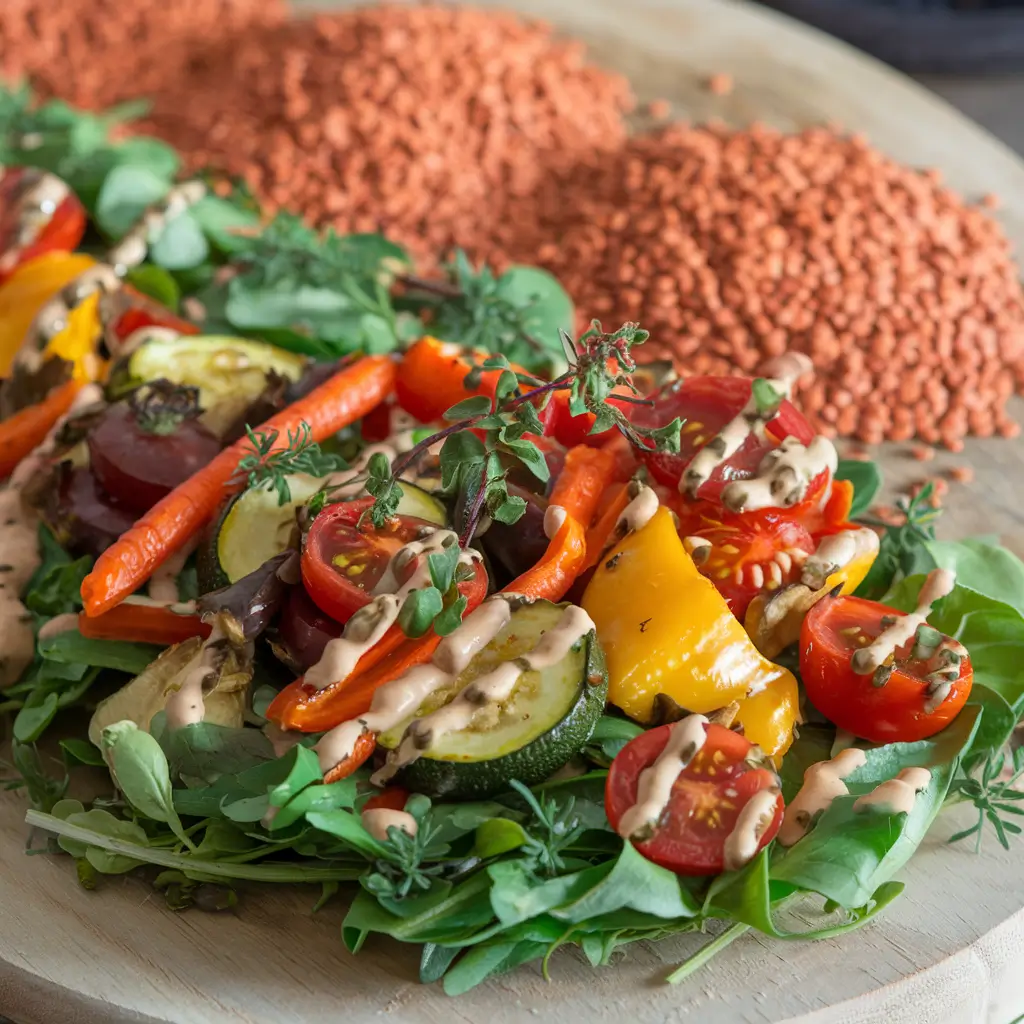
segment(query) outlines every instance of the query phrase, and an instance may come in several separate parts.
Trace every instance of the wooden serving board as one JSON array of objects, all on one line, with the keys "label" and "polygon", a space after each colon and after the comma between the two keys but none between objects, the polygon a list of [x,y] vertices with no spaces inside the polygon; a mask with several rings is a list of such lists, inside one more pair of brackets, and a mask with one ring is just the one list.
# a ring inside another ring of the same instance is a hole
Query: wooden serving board
[{"label": "wooden serving board", "polygon": [[[717,1024],[1008,1024],[1024,1011],[1024,842],[1004,853],[991,838],[979,855],[963,844],[946,848],[945,839],[965,822],[961,814],[944,815],[904,874],[908,891],[885,916],[864,930],[837,940],[785,944],[751,935],[740,940],[699,974],[674,989],[659,982],[703,941],[698,935],[637,946],[610,967],[594,972],[573,950],[560,951],[552,960],[553,982],[545,983],[533,966],[493,981],[454,1001],[416,982],[416,951],[376,938],[354,959],[340,945],[341,901],[312,917],[313,890],[246,891],[236,915],[173,914],[145,885],[131,878],[109,878],[95,894],[79,889],[67,858],[25,857],[24,805],[16,795],[0,794],[0,1013],[20,1024],[326,1024],[337,1020],[509,1024],[561,1017],[571,1024],[694,1022]],[[556,0],[514,0],[503,5],[545,17],[589,42],[595,59],[630,75],[641,100],[668,97],[678,115],[698,119],[716,115],[738,125],[755,118],[792,128],[829,119],[866,133],[873,142],[905,162],[939,168],[969,198],[993,191],[1005,198],[1001,217],[1018,247],[1024,240],[1024,164],[1000,143],[914,83],[843,45],[754,5],[728,0]],[[893,447],[881,455],[892,483],[899,486],[945,465],[970,460],[978,475],[972,489],[953,488],[943,529],[948,536],[997,532],[1016,551],[1024,553],[1024,443],[971,442],[964,455],[922,467]],[[730,72],[738,84],[730,98],[712,97],[702,86],[708,74]]]}]

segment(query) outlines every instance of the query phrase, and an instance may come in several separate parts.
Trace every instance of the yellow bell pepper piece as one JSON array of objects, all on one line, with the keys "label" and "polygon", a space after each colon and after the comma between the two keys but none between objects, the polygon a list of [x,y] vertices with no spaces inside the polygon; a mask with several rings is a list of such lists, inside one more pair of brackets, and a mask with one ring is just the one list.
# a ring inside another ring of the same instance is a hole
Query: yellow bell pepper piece
[{"label": "yellow bell pepper piece", "polygon": [[740,719],[752,732],[751,741],[760,743],[767,754],[776,755],[788,747],[798,712],[798,687],[791,673],[760,655],[711,582],[704,578],[684,549],[669,511],[663,507],[644,528],[627,537],[609,557],[603,558],[583,596],[582,604],[593,620],[606,657],[609,674],[609,701],[640,722],[650,722],[655,697],[662,692],[690,712],[708,713],[736,701],[741,702]]},{"label": "yellow bell pepper piece", "polygon": [[106,364],[97,353],[97,347],[102,331],[99,312],[100,293],[87,296],[69,315],[67,326],[50,340],[44,351],[44,357],[58,357],[74,365],[72,375],[75,380],[86,382],[99,380],[104,373]]},{"label": "yellow bell pepper piece", "polygon": [[63,288],[95,263],[92,257],[80,254],[61,252],[50,252],[36,258],[19,267],[0,287],[0,376],[9,376],[14,358],[40,309]]}]

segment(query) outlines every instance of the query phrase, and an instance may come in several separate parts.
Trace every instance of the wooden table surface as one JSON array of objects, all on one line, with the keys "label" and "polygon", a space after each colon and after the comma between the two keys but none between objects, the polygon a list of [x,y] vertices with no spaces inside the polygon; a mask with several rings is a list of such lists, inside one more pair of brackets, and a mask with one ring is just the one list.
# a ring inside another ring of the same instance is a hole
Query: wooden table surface
[{"label": "wooden table surface", "polygon": [[[992,840],[977,856],[965,845],[945,847],[945,839],[960,826],[957,814],[944,815],[904,873],[908,891],[878,923],[838,940],[784,944],[751,935],[737,942],[701,973],[674,989],[659,981],[701,941],[694,935],[636,947],[610,967],[594,972],[570,949],[555,954],[550,985],[530,966],[454,1000],[416,982],[416,953],[380,938],[353,959],[340,946],[341,902],[312,917],[313,891],[290,889],[246,893],[236,915],[173,914],[147,887],[129,877],[106,880],[98,893],[80,890],[67,858],[26,857],[22,802],[13,794],[0,794],[0,1011],[20,1024],[121,1024],[171,1021],[182,1024],[309,1024],[374,1021],[515,1024],[561,1015],[570,1024],[693,1022],[716,1024],[1008,1024],[1024,1011],[1024,845],[1005,853]],[[715,115],[737,124],[756,118],[792,128],[831,119],[865,133],[879,146],[907,163],[941,167],[955,187],[971,198],[994,190],[1006,200],[1000,215],[1018,247],[1024,240],[1024,166],[1008,149],[914,83],[843,46],[761,8],[729,0],[632,0],[515,0],[505,5],[544,16],[591,43],[594,59],[630,74],[641,100],[668,97],[679,115],[697,119]],[[950,463],[970,460],[979,475],[972,489],[954,488],[942,530],[949,536],[997,532],[1016,551],[1024,553],[1024,445],[1019,442],[976,442]],[[897,447],[881,453],[893,484],[907,483],[923,471]],[[738,84],[731,97],[712,97],[702,86],[708,74],[730,72]]]}]

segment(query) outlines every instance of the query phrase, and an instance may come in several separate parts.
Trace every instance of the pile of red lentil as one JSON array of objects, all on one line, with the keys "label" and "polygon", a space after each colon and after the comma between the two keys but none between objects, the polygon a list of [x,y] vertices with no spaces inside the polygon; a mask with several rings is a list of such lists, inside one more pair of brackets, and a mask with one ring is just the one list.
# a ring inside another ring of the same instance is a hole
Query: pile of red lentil
[{"label": "pile of red lentil", "polygon": [[756,372],[765,360],[791,347],[809,353],[818,370],[800,400],[822,431],[868,442],[912,439],[959,449],[966,434],[1015,436],[1005,402],[1024,387],[1024,298],[1007,240],[989,211],[990,197],[971,205],[944,186],[938,172],[903,168],[861,139],[818,128],[788,136],[757,124],[741,130],[675,125],[631,138],[624,118],[634,103],[625,79],[587,64],[580,44],[556,37],[549,26],[500,13],[432,6],[381,6],[296,21],[271,0],[6,0],[0,7],[0,59],[6,75],[28,75],[42,92],[96,108],[144,93],[154,102],[147,128],[176,145],[192,166],[214,165],[244,176],[270,206],[300,209],[313,221],[346,230],[383,230],[407,245],[428,269],[446,249],[459,244],[481,261],[540,263],[560,276],[584,318],[636,319],[653,332],[647,355],[674,358],[682,372]]}]

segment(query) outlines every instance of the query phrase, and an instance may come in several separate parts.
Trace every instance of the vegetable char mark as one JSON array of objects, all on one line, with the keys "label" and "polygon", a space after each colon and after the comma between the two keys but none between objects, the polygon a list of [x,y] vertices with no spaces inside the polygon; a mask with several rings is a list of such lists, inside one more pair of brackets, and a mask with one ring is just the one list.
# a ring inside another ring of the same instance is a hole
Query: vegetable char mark
[{"label": "vegetable char mark", "polygon": [[704,745],[708,720],[704,715],[692,714],[678,723],[672,730],[668,741],[654,763],[643,770],[638,781],[637,802],[622,815],[618,831],[623,838],[641,841],[649,839],[666,809],[676,780]]}]

